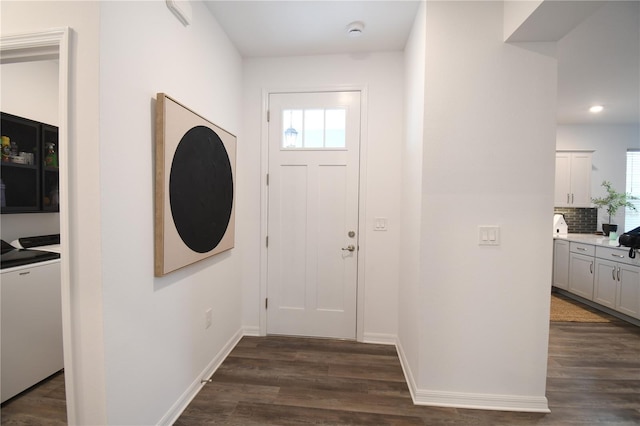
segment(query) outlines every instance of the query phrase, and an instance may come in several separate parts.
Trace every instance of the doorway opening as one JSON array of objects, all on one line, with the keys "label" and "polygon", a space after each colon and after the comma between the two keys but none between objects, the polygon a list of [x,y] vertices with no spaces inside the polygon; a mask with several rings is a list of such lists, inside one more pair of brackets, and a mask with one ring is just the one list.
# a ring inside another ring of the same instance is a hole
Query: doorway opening
[{"label": "doorway opening", "polygon": [[60,264],[63,343],[67,416],[67,421],[70,425],[76,423],[74,376],[73,363],[71,315],[71,299],[69,233],[69,158],[68,153],[69,141],[68,137],[69,121],[68,107],[69,87],[69,50],[70,28],[65,27],[5,36],[0,37],[0,64],[24,62],[58,61],[58,158],[59,166],[60,243],[61,259]]}]

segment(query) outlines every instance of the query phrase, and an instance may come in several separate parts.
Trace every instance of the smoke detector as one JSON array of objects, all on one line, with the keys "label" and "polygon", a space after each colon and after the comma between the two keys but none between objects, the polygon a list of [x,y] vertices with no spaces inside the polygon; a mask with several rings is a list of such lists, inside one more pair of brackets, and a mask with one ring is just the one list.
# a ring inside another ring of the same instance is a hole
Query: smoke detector
[{"label": "smoke detector", "polygon": [[347,34],[351,37],[357,37],[361,36],[364,30],[364,23],[363,23],[359,21],[356,21],[349,24],[346,29],[347,30]]}]

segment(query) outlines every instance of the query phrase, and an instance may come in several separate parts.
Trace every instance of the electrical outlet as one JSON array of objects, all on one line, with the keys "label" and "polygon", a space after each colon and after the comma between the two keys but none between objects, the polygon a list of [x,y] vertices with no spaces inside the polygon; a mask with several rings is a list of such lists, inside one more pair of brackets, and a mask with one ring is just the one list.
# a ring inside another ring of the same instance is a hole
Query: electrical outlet
[{"label": "electrical outlet", "polygon": [[205,329],[207,329],[211,327],[212,323],[212,308],[210,308],[205,311]]}]

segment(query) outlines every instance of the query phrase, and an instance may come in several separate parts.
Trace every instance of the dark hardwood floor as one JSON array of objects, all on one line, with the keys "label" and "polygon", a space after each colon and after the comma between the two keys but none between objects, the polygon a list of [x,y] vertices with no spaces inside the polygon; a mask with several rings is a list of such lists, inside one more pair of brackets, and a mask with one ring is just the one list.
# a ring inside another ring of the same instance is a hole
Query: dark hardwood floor
[{"label": "dark hardwood floor", "polygon": [[[246,425],[497,425],[640,425],[640,328],[611,317],[611,323],[551,323],[547,388],[551,414],[505,412],[416,406],[412,403],[394,347],[333,340],[277,337],[244,337],[184,412],[175,424],[180,426],[209,424]],[[1,405],[1,425],[57,425],[65,423],[63,375],[59,374],[37,387]]]},{"label": "dark hardwood floor", "polygon": [[66,425],[66,402],[64,378],[64,373],[60,371],[20,394],[2,404],[0,408],[0,424],[4,426],[15,425],[51,426]]},{"label": "dark hardwood floor", "polygon": [[394,347],[319,339],[276,337],[245,337],[241,341],[181,416],[176,425],[218,424],[241,425],[301,425],[305,424],[400,425],[640,425],[640,329],[611,317],[612,323],[551,323],[547,391],[551,414],[525,413],[414,406]]}]

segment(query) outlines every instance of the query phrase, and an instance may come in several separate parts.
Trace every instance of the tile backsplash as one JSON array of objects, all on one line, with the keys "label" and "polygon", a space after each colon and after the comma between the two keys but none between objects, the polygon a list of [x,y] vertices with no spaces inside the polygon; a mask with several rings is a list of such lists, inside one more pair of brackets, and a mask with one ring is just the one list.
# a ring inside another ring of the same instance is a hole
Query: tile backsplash
[{"label": "tile backsplash", "polygon": [[597,208],[562,208],[556,207],[553,212],[563,214],[568,227],[568,233],[595,233],[597,230]]}]

